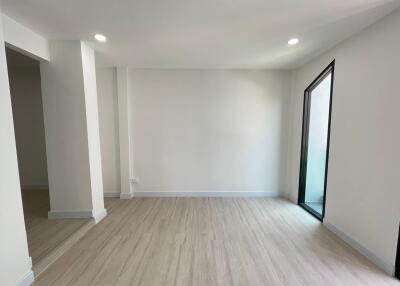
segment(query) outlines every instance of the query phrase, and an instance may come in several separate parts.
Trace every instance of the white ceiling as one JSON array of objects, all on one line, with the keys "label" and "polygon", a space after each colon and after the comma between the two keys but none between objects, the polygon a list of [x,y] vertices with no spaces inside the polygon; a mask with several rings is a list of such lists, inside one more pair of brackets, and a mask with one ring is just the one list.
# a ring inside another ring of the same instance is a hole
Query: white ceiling
[{"label": "white ceiling", "polygon": [[[317,55],[384,16],[400,6],[400,0],[129,0],[0,0],[3,12],[23,24],[50,39],[79,39],[87,41],[98,53],[97,59],[100,65],[126,65],[137,68],[253,68],[286,69],[297,67]],[[105,34],[109,40],[106,44],[95,43],[92,35],[97,32]],[[295,36],[301,39],[297,47],[288,47],[287,43],[288,39]]]}]

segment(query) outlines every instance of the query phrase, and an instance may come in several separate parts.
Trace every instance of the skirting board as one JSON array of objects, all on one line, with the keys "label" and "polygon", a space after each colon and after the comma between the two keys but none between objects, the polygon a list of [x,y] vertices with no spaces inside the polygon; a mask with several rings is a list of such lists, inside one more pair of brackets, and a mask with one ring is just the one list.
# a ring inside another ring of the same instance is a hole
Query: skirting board
[{"label": "skirting board", "polygon": [[131,199],[135,196],[134,195],[133,193],[120,193],[120,199]]},{"label": "skirting board", "polygon": [[51,219],[73,219],[90,218],[94,218],[96,224],[100,222],[107,214],[106,208],[101,210],[95,213],[94,214],[92,210],[72,211],[49,211],[48,214],[48,218]]},{"label": "skirting board", "polygon": [[78,211],[49,211],[48,214],[48,218],[51,219],[71,219],[88,218],[92,218],[93,216],[92,210],[82,210]]},{"label": "skirting board", "polygon": [[30,270],[20,281],[15,284],[18,286],[27,286],[31,285],[34,281],[34,274],[32,270]]},{"label": "skirting board", "polygon": [[207,191],[203,192],[156,192],[151,191],[147,192],[134,192],[134,197],[227,197],[225,198],[234,197],[260,197],[277,198],[283,195],[279,192],[211,192]]},{"label": "skirting board", "polygon": [[15,285],[20,286],[27,286],[31,285],[34,281],[34,273],[32,270],[32,259],[31,257],[27,257],[27,267],[29,270],[20,280],[15,283]]},{"label": "skirting board", "polygon": [[120,192],[104,192],[104,197],[107,198],[120,198]]},{"label": "skirting board", "polygon": [[105,216],[106,218],[107,212],[107,210],[105,209],[103,209],[98,212],[93,214],[93,217],[96,224],[100,222]]},{"label": "skirting board", "polygon": [[394,265],[385,261],[377,256],[369,250],[339,229],[332,224],[328,222],[324,222],[323,224],[326,228],[332,232],[347,244],[358,252],[364,256],[370,261],[381,269],[388,274],[392,276],[394,275],[394,271],[395,269]]}]

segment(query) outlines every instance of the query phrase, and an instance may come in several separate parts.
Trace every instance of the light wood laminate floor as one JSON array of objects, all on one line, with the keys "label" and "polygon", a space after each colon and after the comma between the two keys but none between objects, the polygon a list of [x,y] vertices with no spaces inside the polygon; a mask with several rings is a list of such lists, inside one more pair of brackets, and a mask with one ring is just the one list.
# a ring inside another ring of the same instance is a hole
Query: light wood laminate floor
[{"label": "light wood laminate floor", "polygon": [[45,258],[54,250],[89,221],[88,219],[69,219],[49,220],[47,216],[50,207],[49,200],[49,190],[23,190],[22,195],[25,223],[27,235],[28,247],[31,258],[32,256],[33,265],[36,265],[40,261]]},{"label": "light wood laminate floor", "polygon": [[281,199],[245,198],[135,198],[131,200],[106,199],[106,205],[109,215],[100,223],[94,227],[76,244],[38,278],[34,285],[138,285],[149,286],[168,285],[197,286],[218,285],[308,285],[348,285],[399,285],[398,281],[385,274],[339,240],[316,220],[298,206]]}]

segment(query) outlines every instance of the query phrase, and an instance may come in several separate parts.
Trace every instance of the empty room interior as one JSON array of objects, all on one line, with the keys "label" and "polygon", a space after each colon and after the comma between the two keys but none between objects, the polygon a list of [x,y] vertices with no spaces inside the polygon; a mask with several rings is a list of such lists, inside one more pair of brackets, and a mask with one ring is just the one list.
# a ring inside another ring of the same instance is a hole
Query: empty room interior
[{"label": "empty room interior", "polygon": [[0,0],[0,286],[118,285],[153,286],[308,285],[400,285],[400,88],[400,0],[345,0],[149,1],[127,0],[120,1]]}]

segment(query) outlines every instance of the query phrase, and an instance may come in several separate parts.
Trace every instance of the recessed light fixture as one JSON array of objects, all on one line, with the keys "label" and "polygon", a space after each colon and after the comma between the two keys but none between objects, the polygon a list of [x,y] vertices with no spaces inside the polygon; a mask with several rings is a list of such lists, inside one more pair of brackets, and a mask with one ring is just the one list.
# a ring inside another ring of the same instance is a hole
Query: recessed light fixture
[{"label": "recessed light fixture", "polygon": [[106,40],[107,40],[105,36],[101,34],[95,34],[94,37],[97,41],[102,42],[106,42]]},{"label": "recessed light fixture", "polygon": [[299,43],[299,39],[297,38],[293,38],[288,41],[288,45],[293,46],[298,44]]}]

